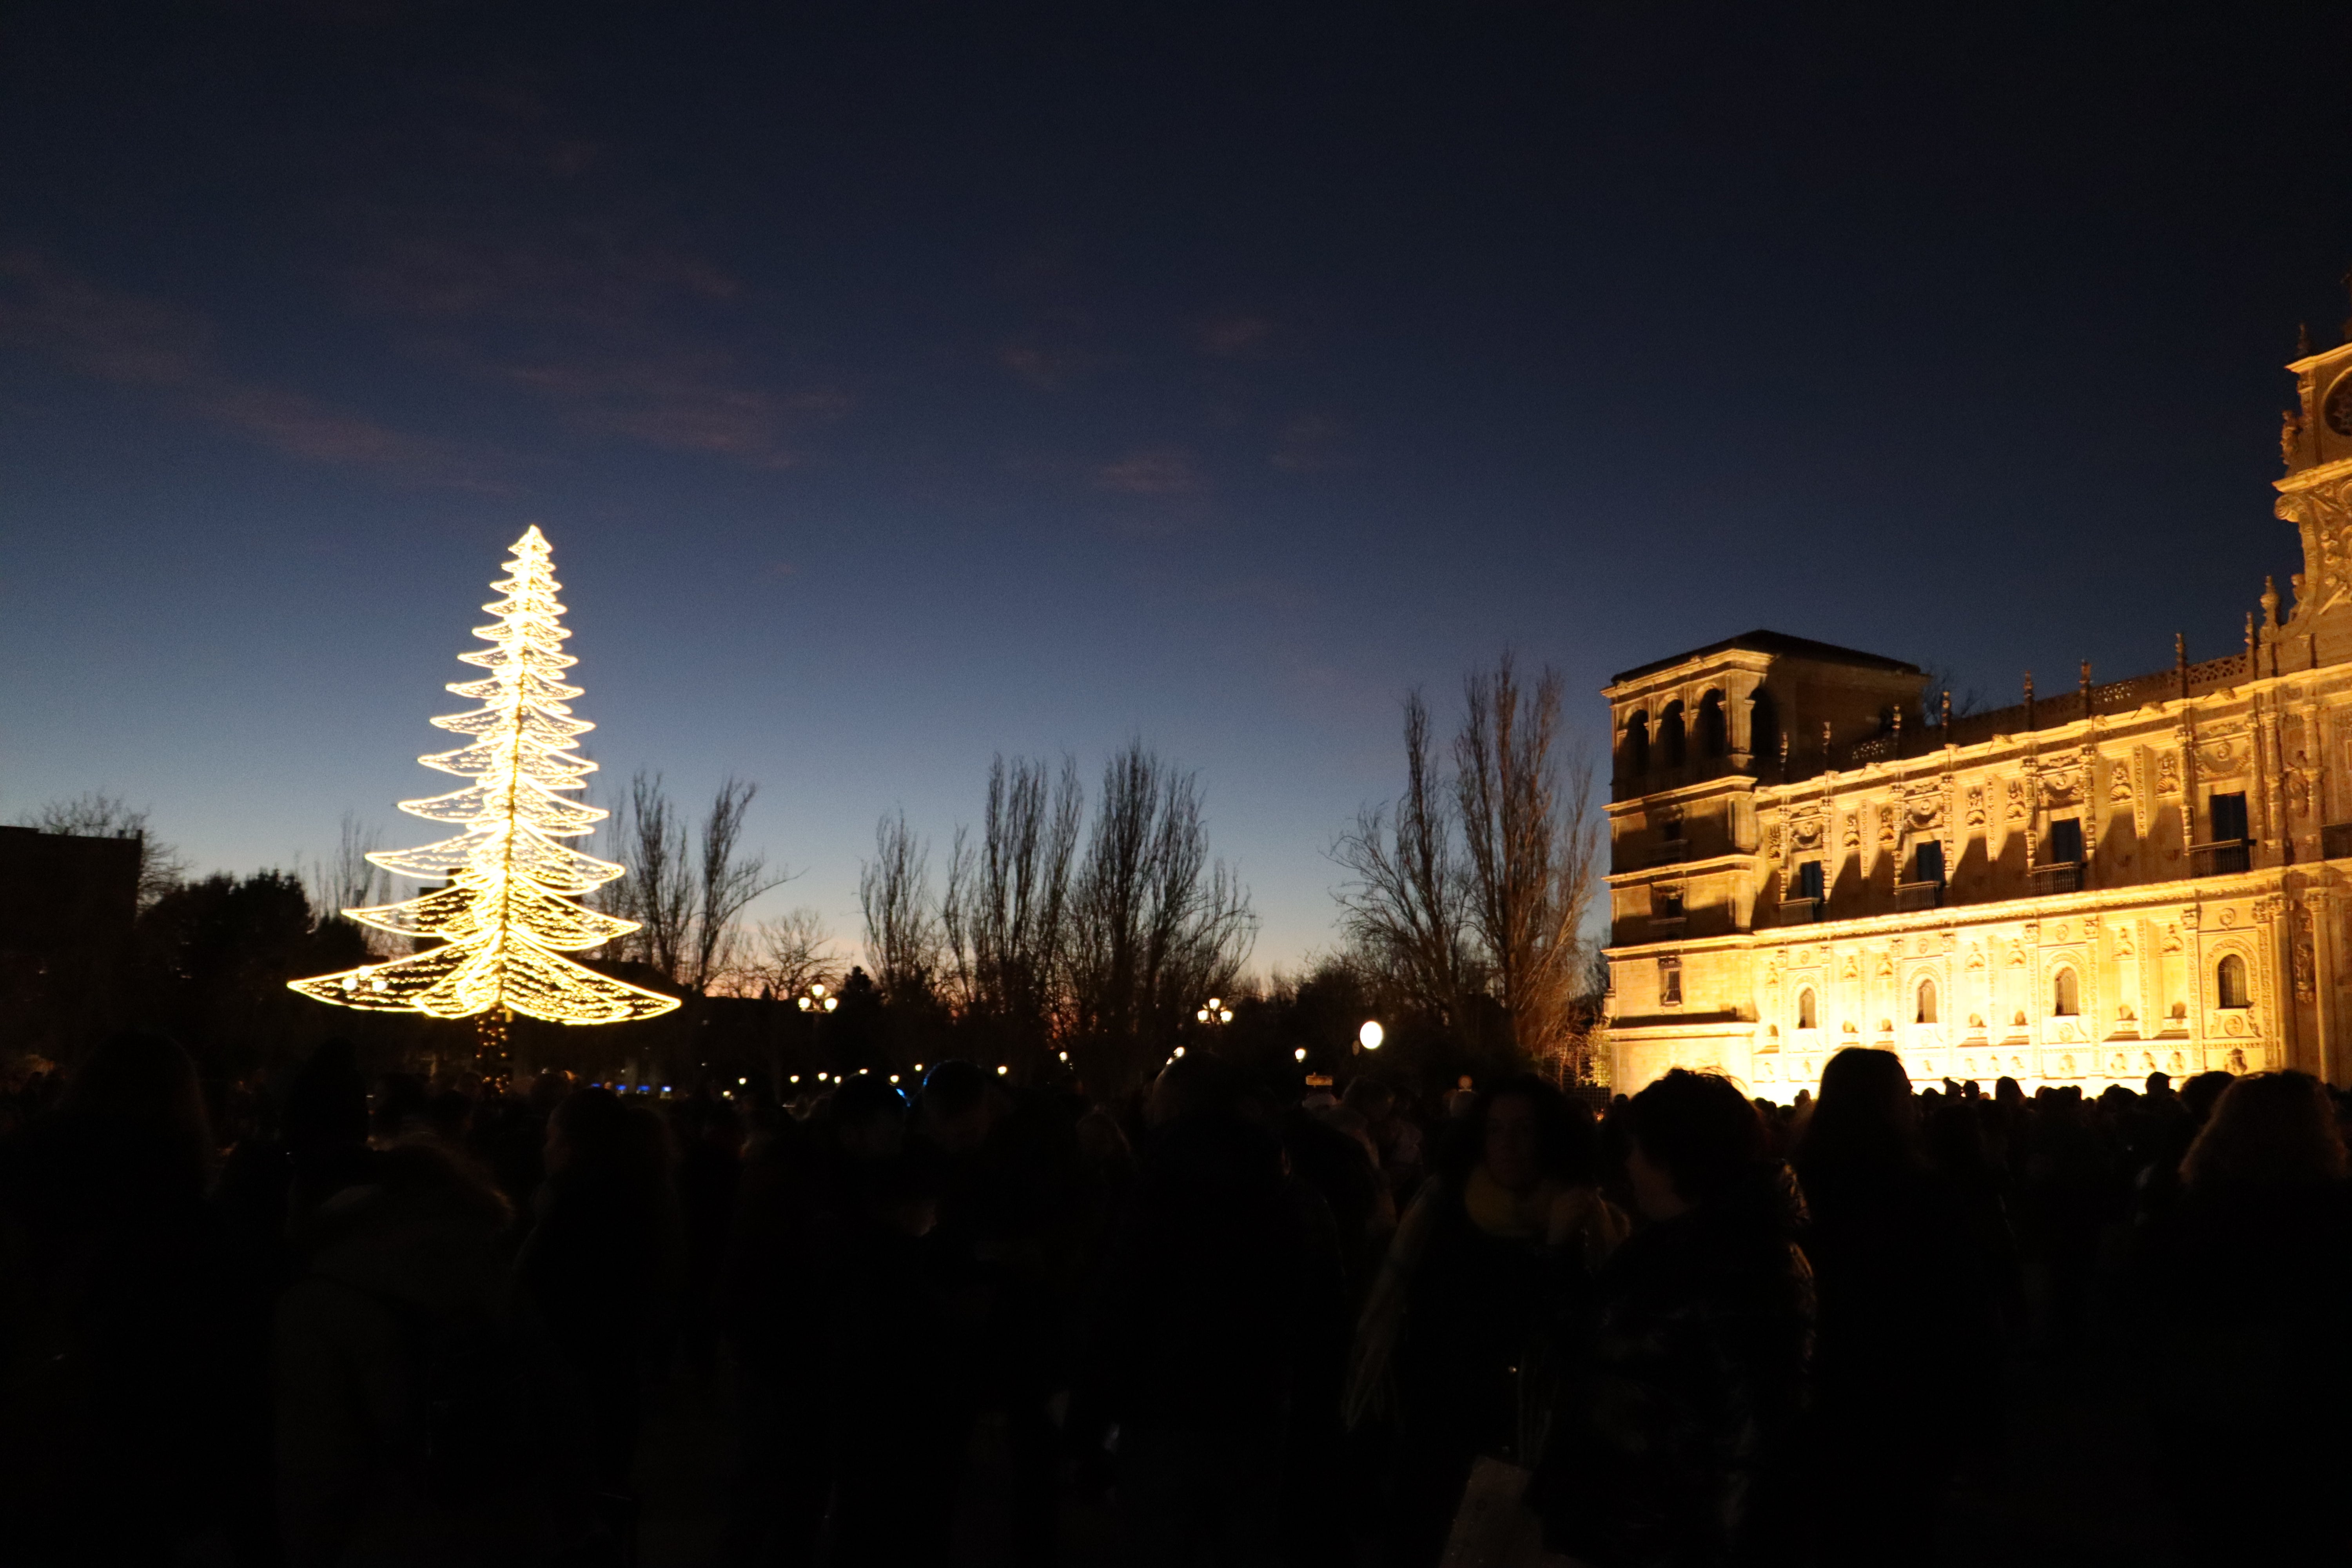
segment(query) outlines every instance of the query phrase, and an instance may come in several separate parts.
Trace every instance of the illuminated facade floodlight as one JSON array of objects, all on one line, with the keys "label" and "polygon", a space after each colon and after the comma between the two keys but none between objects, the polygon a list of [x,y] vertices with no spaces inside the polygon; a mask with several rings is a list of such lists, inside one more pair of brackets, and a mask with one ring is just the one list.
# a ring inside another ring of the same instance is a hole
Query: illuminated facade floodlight
[{"label": "illuminated facade floodlight", "polygon": [[581,905],[578,898],[623,875],[625,868],[558,842],[586,835],[608,813],[567,797],[597,765],[577,754],[577,737],[594,726],[571,716],[568,701],[582,692],[560,678],[576,660],[565,654],[550,545],[535,524],[517,541],[487,611],[496,619],[473,634],[490,647],[457,656],[489,673],[446,688],[480,706],[431,721],[467,738],[464,746],[419,758],[423,765],[471,781],[453,793],[399,803],[410,815],[458,826],[458,836],[418,848],[369,853],[369,861],[398,875],[442,885],[405,902],[341,911],[363,925],[437,943],[406,956],[288,984],[316,1000],[360,1008],[416,1012],[447,1019],[509,1011],[569,1026],[607,1024],[651,1017],[677,1008],[679,1001],[595,972],[564,954],[597,948],[637,928],[637,923]]},{"label": "illuminated facade floodlight", "polygon": [[1365,1050],[1378,1050],[1385,1039],[1384,1028],[1377,1020],[1367,1020],[1359,1029],[1358,1041]]}]

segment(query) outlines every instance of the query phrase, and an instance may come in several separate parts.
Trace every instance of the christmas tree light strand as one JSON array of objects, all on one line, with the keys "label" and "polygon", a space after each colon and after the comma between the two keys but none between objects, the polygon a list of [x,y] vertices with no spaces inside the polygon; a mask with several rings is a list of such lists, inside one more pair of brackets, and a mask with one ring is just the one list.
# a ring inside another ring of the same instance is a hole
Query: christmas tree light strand
[{"label": "christmas tree light strand", "polygon": [[558,678],[576,661],[561,651],[565,638],[549,543],[535,525],[516,542],[487,611],[498,619],[473,633],[490,646],[457,657],[491,673],[446,689],[481,706],[431,722],[470,738],[468,744],[418,759],[425,766],[472,782],[453,792],[399,803],[412,816],[463,827],[460,836],[412,849],[372,852],[370,861],[397,875],[446,884],[400,903],[345,910],[344,915],[377,930],[440,943],[406,956],[289,983],[290,988],[320,1001],[365,1009],[411,1011],[453,1019],[501,1008],[566,1025],[606,1024],[654,1016],[677,1007],[678,1001],[604,975],[564,955],[598,947],[637,928],[637,923],[583,907],[573,900],[623,875],[625,868],[556,841],[587,834],[608,814],[562,794],[579,789],[596,764],[576,753],[577,738],[594,727],[572,716],[568,702],[583,691]]}]

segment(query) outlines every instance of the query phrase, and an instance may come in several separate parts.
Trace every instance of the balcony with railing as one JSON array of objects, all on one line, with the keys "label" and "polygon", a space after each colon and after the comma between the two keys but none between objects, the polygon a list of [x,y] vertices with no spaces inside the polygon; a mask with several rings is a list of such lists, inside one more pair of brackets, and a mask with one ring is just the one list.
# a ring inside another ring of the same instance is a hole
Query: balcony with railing
[{"label": "balcony with railing", "polygon": [[1685,837],[1679,836],[1661,841],[1653,847],[1648,857],[1648,865],[1654,867],[1675,864],[1689,859],[1691,856],[1691,842]]},{"label": "balcony with railing", "polygon": [[[1832,747],[1794,733],[1780,783],[1811,777],[1828,770],[1857,768],[1926,754],[1944,747],[1979,744],[1997,737],[2063,727],[2095,716],[2128,714],[2157,703],[2188,698],[2242,684],[2257,668],[2252,654],[2244,651],[2110,682],[2080,684],[2077,688],[1988,711],[1955,716],[1947,723],[1903,727]],[[1772,778],[1770,759],[1759,756],[1759,777]]]},{"label": "balcony with railing", "polygon": [[1895,891],[1897,911],[1906,913],[1927,910],[1941,907],[1946,884],[1938,879],[1895,883]]},{"label": "balcony with railing", "polygon": [[2083,866],[2076,861],[2062,861],[2034,867],[2028,873],[2029,895],[2037,897],[2079,891],[2083,882]]},{"label": "balcony with railing", "polygon": [[1779,904],[1780,924],[1813,923],[1819,921],[1825,900],[1808,897],[1782,899]]},{"label": "balcony with railing", "polygon": [[2245,872],[2251,868],[2251,845],[2247,839],[2238,838],[2190,845],[2191,877],[2200,878],[2229,875]]}]

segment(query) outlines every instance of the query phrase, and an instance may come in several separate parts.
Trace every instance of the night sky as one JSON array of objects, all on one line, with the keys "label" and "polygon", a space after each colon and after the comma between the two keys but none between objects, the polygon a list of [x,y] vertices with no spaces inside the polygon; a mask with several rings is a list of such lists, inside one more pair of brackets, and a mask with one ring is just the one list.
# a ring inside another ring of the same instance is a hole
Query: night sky
[{"label": "night sky", "polygon": [[126,795],[202,869],[297,864],[331,849],[347,809],[404,844],[435,835],[391,803],[446,786],[416,766],[507,543],[535,521],[553,542],[605,777],[656,766],[689,799],[731,771],[761,783],[751,837],[805,876],[763,905],[814,904],[849,938],[877,814],[900,805],[940,842],[975,816],[992,753],[1076,754],[1088,776],[1130,735],[1201,772],[1218,850],[1236,862],[1265,918],[1257,965],[1288,964],[1331,939],[1331,834],[1398,782],[1398,699],[1421,683],[1449,716],[1463,670],[1507,644],[1567,676],[1575,723],[1598,744],[1611,672],[1759,625],[1912,659],[2008,702],[2024,668],[2064,689],[2083,657],[2106,679],[2233,649],[2265,574],[2295,570],[2294,533],[2269,511],[2297,322],[2338,342],[2352,256],[2351,14],[2341,7],[1210,5],[898,5],[19,4],[0,20],[0,817],[91,788]]}]

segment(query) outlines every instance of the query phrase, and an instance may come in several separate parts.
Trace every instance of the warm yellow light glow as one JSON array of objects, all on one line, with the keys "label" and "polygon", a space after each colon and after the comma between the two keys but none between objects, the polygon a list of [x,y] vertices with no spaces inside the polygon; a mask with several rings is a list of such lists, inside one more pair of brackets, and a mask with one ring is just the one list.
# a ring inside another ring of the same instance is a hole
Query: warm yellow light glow
[{"label": "warm yellow light glow", "polygon": [[1229,1023],[1233,1020],[1234,1015],[1232,1009],[1222,1009],[1219,1014],[1219,1022],[1223,1023]]},{"label": "warm yellow light glow", "polygon": [[635,922],[583,907],[577,898],[624,874],[624,868],[557,842],[587,834],[608,813],[565,797],[596,765],[577,754],[577,737],[593,727],[571,716],[568,701],[582,692],[559,678],[575,660],[560,651],[566,637],[548,542],[534,525],[516,543],[487,611],[497,619],[474,634],[491,646],[458,657],[490,672],[485,679],[450,684],[447,689],[481,706],[432,721],[467,739],[459,748],[419,758],[424,765],[472,781],[454,793],[399,803],[410,815],[459,826],[459,836],[418,848],[370,853],[368,859],[395,874],[443,885],[405,902],[342,911],[356,921],[396,934],[435,939],[439,944],[404,957],[289,984],[290,988],[319,1000],[367,1009],[412,1011],[454,1019],[501,1007],[552,1022],[590,1026],[650,1017],[677,1008],[678,1001],[602,974],[563,955],[600,946],[637,928]]},{"label": "warm yellow light glow", "polygon": [[1217,1011],[1222,1005],[1220,998],[1213,996],[1209,999],[1207,1005],[1210,1011]]},{"label": "warm yellow light glow", "polygon": [[810,997],[804,995],[798,998],[797,1002],[799,1009],[805,1012],[812,1009],[812,1001]]},{"label": "warm yellow light glow", "polygon": [[1009,1074],[1009,1066],[1005,1065],[1000,1065],[996,1070],[1000,1076],[1005,1076]]},{"label": "warm yellow light glow", "polygon": [[1307,1052],[1304,1047],[1294,1049],[1294,1058],[1296,1061],[1302,1063],[1307,1059]]},{"label": "warm yellow light glow", "polygon": [[827,994],[827,988],[822,983],[811,984],[810,994],[816,998],[824,998]]},{"label": "warm yellow light glow", "polygon": [[1196,1011],[1196,1020],[1202,1023],[1206,1023],[1210,1016],[1206,1007]]},{"label": "warm yellow light glow", "polygon": [[1358,1037],[1362,1048],[1369,1050],[1377,1050],[1382,1045],[1385,1037],[1382,1026],[1377,1020],[1367,1020],[1360,1029]]},{"label": "warm yellow light glow", "polygon": [[1185,1047],[1178,1046],[1173,1051],[1171,1059],[1179,1058],[1182,1058],[1185,1053]]},{"label": "warm yellow light glow", "polygon": [[835,1010],[838,1005],[838,997],[829,997],[824,998],[823,1005],[824,1011],[829,1013]]}]

